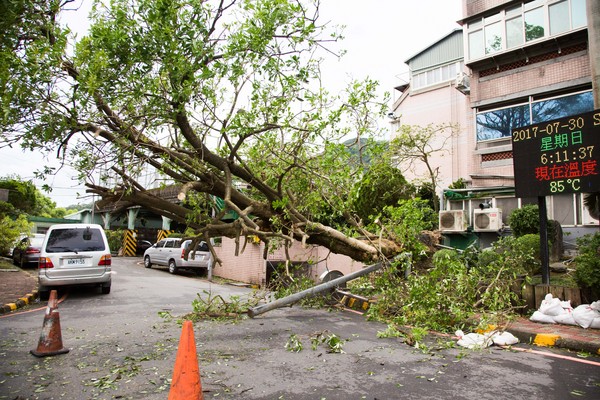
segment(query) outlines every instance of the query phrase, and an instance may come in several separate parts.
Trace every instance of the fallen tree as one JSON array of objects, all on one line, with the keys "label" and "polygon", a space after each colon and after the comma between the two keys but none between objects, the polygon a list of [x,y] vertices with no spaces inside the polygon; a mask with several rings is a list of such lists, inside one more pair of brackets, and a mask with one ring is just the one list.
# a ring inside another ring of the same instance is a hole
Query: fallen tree
[{"label": "fallen tree", "polygon": [[[341,97],[330,97],[320,83],[320,62],[342,36],[319,21],[319,1],[243,0],[214,1],[178,0],[95,3],[88,34],[76,41],[59,21],[74,1],[21,0],[9,3],[3,21],[1,80],[3,144],[56,152],[57,157],[71,163],[86,181],[89,192],[102,196],[103,201],[140,205],[190,227],[200,237],[226,236],[234,239],[253,234],[273,246],[295,241],[322,246],[367,263],[391,257],[405,250],[404,244],[379,222],[368,227],[353,212],[352,188],[364,173],[367,159],[381,156],[382,147],[364,145],[364,138],[377,137],[376,119],[385,113],[385,101],[376,101],[376,81],[353,82]],[[137,179],[149,173],[167,184],[179,184],[179,204],[157,196]],[[223,208],[213,215],[207,214],[217,198],[224,200]],[[225,222],[222,217],[233,210],[240,218]],[[354,137],[349,146],[343,142]]]}]

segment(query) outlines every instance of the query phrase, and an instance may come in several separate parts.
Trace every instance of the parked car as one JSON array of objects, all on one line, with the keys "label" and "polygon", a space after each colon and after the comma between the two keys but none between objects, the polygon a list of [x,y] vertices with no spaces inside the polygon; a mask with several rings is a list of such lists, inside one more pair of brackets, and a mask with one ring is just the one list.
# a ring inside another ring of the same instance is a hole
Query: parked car
[{"label": "parked car", "polygon": [[136,255],[143,255],[148,248],[152,247],[153,243],[149,241],[145,240],[138,240],[137,242],[136,251]]},{"label": "parked car", "polygon": [[195,252],[191,250],[188,256],[188,261],[184,259],[185,253],[192,243],[192,240],[183,240],[180,238],[166,238],[153,245],[144,252],[144,267],[151,268],[154,264],[163,266],[167,266],[170,273],[175,274],[180,269],[188,269],[198,271],[205,268],[210,275],[213,262],[213,258],[208,246],[205,242],[200,242],[196,247]]},{"label": "parked car", "polygon": [[17,243],[12,252],[12,258],[14,264],[22,267],[26,265],[34,264],[38,264],[41,247],[43,243],[45,235],[43,234],[35,234],[32,236],[23,238]]},{"label": "parked car", "polygon": [[111,293],[111,254],[106,235],[102,227],[96,224],[57,224],[50,227],[41,248],[38,272],[40,297],[47,297],[50,288],[55,287],[75,285],[91,285],[100,286],[103,294]]}]

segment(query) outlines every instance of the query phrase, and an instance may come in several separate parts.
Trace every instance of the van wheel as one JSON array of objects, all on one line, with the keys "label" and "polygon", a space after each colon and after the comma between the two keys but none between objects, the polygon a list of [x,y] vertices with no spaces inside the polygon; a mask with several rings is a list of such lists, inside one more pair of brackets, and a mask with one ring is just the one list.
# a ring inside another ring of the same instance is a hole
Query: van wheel
[{"label": "van wheel", "polygon": [[178,271],[178,269],[176,265],[174,260],[171,259],[169,262],[168,267],[169,273],[174,274],[176,274]]},{"label": "van wheel", "polygon": [[109,284],[107,285],[102,285],[101,290],[103,295],[104,294],[109,294],[111,290],[111,285]]},{"label": "van wheel", "polygon": [[144,259],[144,264],[145,268],[151,268],[152,264],[149,256],[145,256]]}]

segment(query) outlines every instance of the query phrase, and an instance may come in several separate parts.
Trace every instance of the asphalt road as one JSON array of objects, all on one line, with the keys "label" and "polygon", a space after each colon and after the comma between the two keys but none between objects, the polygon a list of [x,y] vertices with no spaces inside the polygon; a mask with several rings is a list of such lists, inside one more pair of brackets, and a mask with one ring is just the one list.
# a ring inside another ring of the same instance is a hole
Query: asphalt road
[{"label": "asphalt road", "polygon": [[[376,333],[386,328],[382,324],[366,321],[362,316],[347,312],[305,309],[294,307],[271,311],[256,318],[234,322],[210,320],[194,323],[194,330],[205,398],[258,399],[519,399],[600,399],[600,359],[591,357],[577,361],[577,354],[546,350],[546,354],[506,351],[497,347],[475,352],[453,347],[450,338],[431,338],[426,343],[430,351],[423,352],[408,346],[399,338],[378,339]],[[0,399],[166,399],[182,327],[175,321],[159,317],[159,313],[168,311],[173,316],[180,316],[192,311],[192,301],[197,295],[246,296],[251,290],[228,285],[212,284],[193,275],[174,276],[163,270],[145,269],[138,259],[117,258],[113,260],[115,273],[111,294],[104,295],[86,290],[71,290],[59,306],[63,345],[70,349],[70,353],[48,358],[35,358],[28,352],[37,347],[45,310],[33,307],[0,319]],[[312,339],[332,336],[342,339],[343,353],[330,353],[327,345],[321,342],[313,350]],[[293,335],[304,348],[292,353],[285,348]]]}]

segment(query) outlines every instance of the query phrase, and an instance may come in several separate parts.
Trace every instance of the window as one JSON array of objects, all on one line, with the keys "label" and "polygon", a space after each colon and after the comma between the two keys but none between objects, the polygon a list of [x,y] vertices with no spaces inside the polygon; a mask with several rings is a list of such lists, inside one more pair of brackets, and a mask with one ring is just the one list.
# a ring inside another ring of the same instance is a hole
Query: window
[{"label": "window", "polygon": [[173,240],[168,240],[166,243],[165,248],[172,248],[179,247],[179,241]]},{"label": "window", "polygon": [[532,107],[532,123],[536,123],[565,117],[570,115],[574,115],[590,111],[593,111],[593,96],[592,92],[578,93],[580,94],[571,95],[545,100],[533,102]]},{"label": "window", "polygon": [[496,198],[496,207],[502,210],[502,222],[507,225],[509,225],[508,220],[509,216],[514,210],[519,208],[519,203],[517,198],[513,197],[508,197],[504,198]]},{"label": "window", "polygon": [[562,1],[562,2],[550,5],[549,7],[550,25],[550,35],[556,35],[560,33],[568,31],[570,26],[569,19],[564,17],[569,15],[569,8],[568,1]]},{"label": "window", "polygon": [[537,0],[530,2],[525,2],[492,15],[469,22],[465,28],[466,37],[468,42],[468,59],[472,60],[484,57],[489,54],[493,54],[520,46],[526,43],[553,36],[565,34],[573,30],[587,26],[586,5],[585,0]]},{"label": "window", "polygon": [[528,104],[524,104],[480,113],[477,114],[476,119],[477,141],[483,141],[497,139],[505,137],[510,137],[512,130],[521,126],[528,125],[530,120],[530,109]]},{"label": "window", "polygon": [[552,204],[551,211],[552,209],[551,218],[557,221],[562,225],[576,225],[575,205],[575,201],[574,194],[561,194],[559,195],[554,195],[550,197]]},{"label": "window", "polygon": [[469,46],[469,58],[474,59],[482,57],[485,53],[484,52],[484,44],[483,29],[478,31],[472,32],[468,34]]},{"label": "window", "polygon": [[65,228],[63,229],[56,229],[52,231],[48,240],[46,251],[49,253],[59,253],[72,251],[76,253],[79,251],[101,251],[105,250],[105,244],[100,230],[95,228]]},{"label": "window", "polygon": [[486,40],[485,49],[485,53],[488,54],[494,53],[502,50],[503,46],[502,41],[502,26],[500,22],[496,22],[490,25],[486,25],[485,30],[485,42]]},{"label": "window", "polygon": [[476,114],[476,133],[478,141],[485,141],[506,138],[510,138],[512,130],[518,127],[555,119],[586,112],[593,111],[594,107],[593,102],[593,95],[591,91],[586,91],[580,93],[565,95],[551,98],[539,99],[530,97],[528,102],[497,109],[480,112]]},{"label": "window", "polygon": [[538,8],[530,11],[525,12],[524,16],[525,26],[525,37],[526,41],[530,41],[544,37],[545,31],[544,10],[543,6]]},{"label": "window", "polygon": [[507,48],[515,47],[523,44],[524,40],[523,35],[523,20],[521,16],[507,20],[506,22]]},{"label": "window", "polygon": [[464,64],[462,61],[459,61],[430,69],[426,71],[412,74],[412,86],[415,90],[420,88],[454,80],[457,74],[462,71]]},{"label": "window", "polygon": [[571,0],[571,22],[573,29],[583,27],[587,25],[586,4],[586,0]]}]

